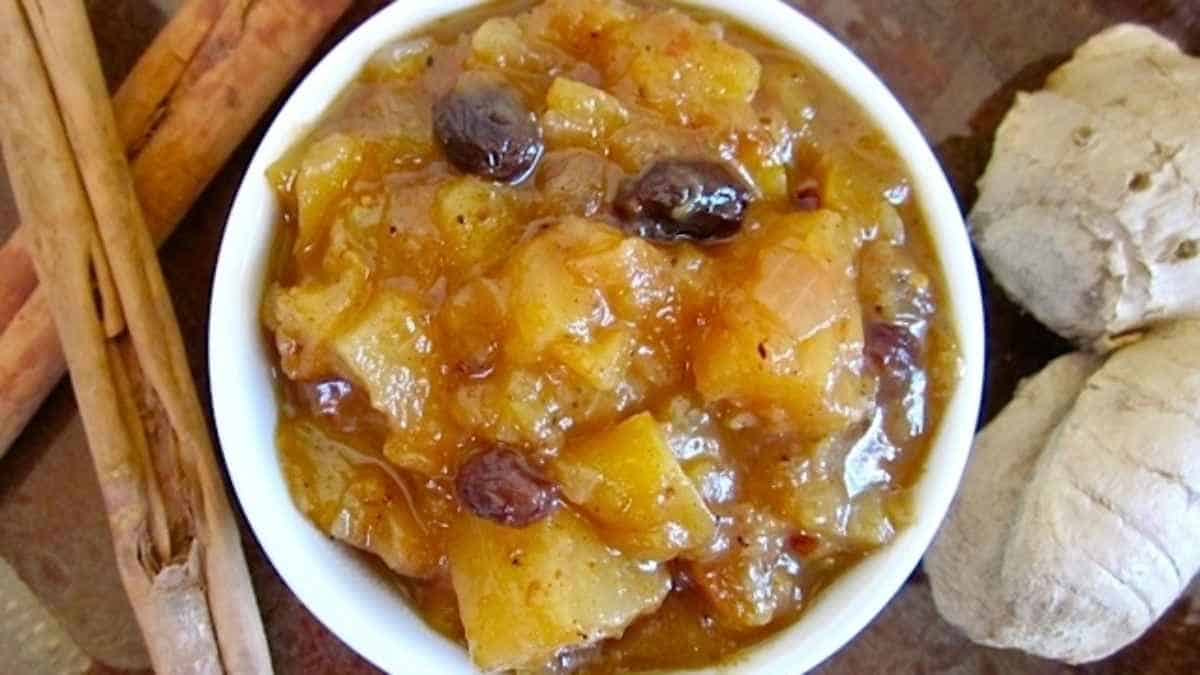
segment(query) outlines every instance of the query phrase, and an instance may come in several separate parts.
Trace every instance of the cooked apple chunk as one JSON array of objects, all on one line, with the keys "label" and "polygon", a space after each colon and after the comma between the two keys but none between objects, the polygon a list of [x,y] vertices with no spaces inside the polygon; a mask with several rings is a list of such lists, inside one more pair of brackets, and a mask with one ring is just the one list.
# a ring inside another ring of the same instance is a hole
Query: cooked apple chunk
[{"label": "cooked apple chunk", "polygon": [[512,528],[468,514],[454,522],[449,535],[448,552],[453,582],[472,659],[482,670],[491,671],[540,666],[559,650],[621,635],[632,620],[657,608],[670,590],[670,578],[665,568],[612,551],[585,519],[564,508],[547,518],[523,528]]},{"label": "cooked apple chunk", "polygon": [[568,445],[553,464],[553,473],[568,500],[573,502],[601,527],[605,540],[622,550],[644,558],[663,561],[706,544],[714,534],[714,517],[668,447],[665,435],[650,413],[640,413],[610,429]]}]

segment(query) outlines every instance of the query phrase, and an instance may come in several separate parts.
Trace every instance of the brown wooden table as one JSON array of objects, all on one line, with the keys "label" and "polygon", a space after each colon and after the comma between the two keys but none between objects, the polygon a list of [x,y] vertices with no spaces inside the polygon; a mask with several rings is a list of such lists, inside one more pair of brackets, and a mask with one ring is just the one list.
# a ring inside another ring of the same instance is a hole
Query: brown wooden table
[{"label": "brown wooden table", "polygon": [[[1107,25],[1128,19],[1147,23],[1178,40],[1192,53],[1200,52],[1200,0],[790,0],[840,37],[876,69],[911,111],[937,149],[965,208],[975,198],[974,182],[986,163],[992,134],[1018,89],[1034,89],[1082,40]],[[109,671],[144,671],[148,662],[117,576],[98,489],[69,387],[60,385],[0,467],[0,554],[61,618],[76,641]],[[1200,583],[1188,595],[1141,641],[1103,663],[1075,669],[1015,653],[975,647],[937,616],[923,575],[918,571],[899,595],[864,633],[822,667],[821,673],[1200,673]],[[163,251],[162,260],[202,394],[207,397],[206,338],[209,293],[219,242],[233,195],[261,132],[261,126],[212,184]],[[246,549],[279,673],[367,673],[376,671],[325,630],[282,583],[244,527]],[[1066,347],[988,288],[989,362],[984,415],[989,417],[1008,400],[1017,379],[1035,371]],[[180,0],[87,0],[109,80],[117,83]],[[5,180],[0,180],[0,239],[18,219]],[[381,0],[360,0],[336,33],[340,35],[385,3]]]}]

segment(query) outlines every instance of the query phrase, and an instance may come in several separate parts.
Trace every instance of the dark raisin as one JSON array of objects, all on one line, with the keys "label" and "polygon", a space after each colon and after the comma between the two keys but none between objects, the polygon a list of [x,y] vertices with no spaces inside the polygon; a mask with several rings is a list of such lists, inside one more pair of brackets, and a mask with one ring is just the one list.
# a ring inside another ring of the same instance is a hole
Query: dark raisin
[{"label": "dark raisin", "polygon": [[312,407],[323,415],[338,415],[342,402],[352,394],[352,385],[347,381],[340,378],[333,378],[312,383],[311,387],[312,399]]},{"label": "dark raisin", "polygon": [[620,188],[614,207],[625,223],[627,230],[644,238],[657,241],[669,241],[682,239],[703,240],[725,239],[734,235],[740,230],[751,196],[749,188],[720,163],[701,160],[668,159],[655,162],[638,178],[625,181]]},{"label": "dark raisin", "polygon": [[871,322],[866,327],[865,352],[872,366],[879,372],[905,377],[917,366],[917,355],[920,346],[917,337],[905,326],[893,323]]},{"label": "dark raisin", "polygon": [[888,437],[899,442],[913,439],[923,433],[926,425],[925,399],[927,386],[927,378],[922,368],[922,341],[907,327],[901,324],[878,322],[868,322],[865,331],[865,354],[870,365],[879,376],[879,400],[887,408],[885,413]]},{"label": "dark raisin", "polygon": [[531,173],[542,155],[544,147],[536,116],[528,110],[510,87],[492,78],[470,72],[460,77],[453,89],[434,104],[434,131],[451,163],[462,171],[491,179],[508,182],[519,182]]},{"label": "dark raisin", "polygon": [[816,185],[806,185],[799,188],[794,192],[792,201],[796,208],[805,211],[815,211],[820,209],[822,205],[820,190]]},{"label": "dark raisin", "polygon": [[341,431],[351,433],[358,431],[363,423],[370,423],[374,415],[365,391],[352,385],[348,380],[334,377],[320,380],[295,382],[294,386],[300,402],[308,414],[327,419],[334,427]]},{"label": "dark raisin", "polygon": [[535,470],[518,451],[501,445],[492,445],[474,454],[459,468],[456,480],[457,495],[463,505],[476,515],[509,527],[524,527],[550,515],[559,506],[558,487]]}]

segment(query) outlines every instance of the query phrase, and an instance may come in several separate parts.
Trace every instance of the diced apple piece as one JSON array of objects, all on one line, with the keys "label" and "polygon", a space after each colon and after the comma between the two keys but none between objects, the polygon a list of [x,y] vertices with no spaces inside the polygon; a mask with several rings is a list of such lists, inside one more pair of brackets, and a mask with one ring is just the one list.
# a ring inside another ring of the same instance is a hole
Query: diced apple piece
[{"label": "diced apple piece", "polygon": [[872,319],[916,330],[919,335],[935,308],[933,280],[923,272],[909,250],[878,240],[867,243],[864,247],[861,261],[863,272],[859,280],[859,289],[865,305],[871,308],[870,315]]},{"label": "diced apple piece", "polygon": [[757,234],[755,241],[746,243],[759,249],[782,248],[794,251],[802,251],[829,265],[850,273],[861,245],[857,222],[835,211],[825,209],[809,212],[791,212],[784,214],[771,214],[764,217],[765,227]]},{"label": "diced apple piece", "polygon": [[846,538],[853,545],[863,550],[871,550],[887,543],[894,537],[896,529],[888,513],[885,493],[878,489],[873,489],[857,496],[854,500],[852,510],[846,528]]},{"label": "diced apple piece", "polygon": [[419,167],[432,156],[435,147],[432,132],[432,97],[427,93],[414,96],[411,100],[398,98],[379,102],[374,109],[375,118],[363,124],[363,132],[369,135],[376,170],[383,173],[400,166]]},{"label": "diced apple piece", "polygon": [[696,147],[704,147],[708,140],[705,136],[697,132],[666,124],[652,115],[639,115],[613,133],[608,142],[610,157],[627,172],[633,174],[639,173],[654,160],[667,157],[676,157],[694,152]]},{"label": "diced apple piece", "polygon": [[416,428],[424,417],[431,390],[436,386],[437,360],[429,333],[427,314],[417,298],[396,289],[380,289],[358,315],[356,322],[334,340],[334,350],[352,377],[365,386],[373,407],[388,415],[395,427],[402,430]]},{"label": "diced apple piece", "polygon": [[356,176],[363,161],[363,149],[361,141],[347,134],[335,133],[312,143],[304,155],[295,178],[294,188],[298,207],[298,234],[295,246],[297,251],[305,250],[316,242],[325,230],[326,218]]},{"label": "diced apple piece", "polygon": [[527,40],[519,23],[512,17],[496,17],[487,20],[476,29],[471,38],[472,57],[481,63],[501,67],[509,66],[518,67],[524,66],[532,54],[527,45]]},{"label": "diced apple piece", "polygon": [[622,174],[618,167],[596,152],[582,149],[569,149],[549,152],[543,160],[537,178],[538,185],[543,194],[543,208],[553,215],[590,217],[600,211],[615,193]]},{"label": "diced apple piece", "polygon": [[429,317],[418,298],[399,289],[388,288],[377,291],[348,329],[334,340],[333,348],[346,373],[354,380],[363,384],[373,407],[389,416],[391,431],[384,446],[384,455],[395,465],[425,475],[437,474],[448,462],[444,445],[446,430],[441,402],[431,395],[442,387],[439,358],[434,348]]},{"label": "diced apple piece", "polygon": [[725,112],[747,105],[754,97],[760,84],[761,66],[753,55],[719,38],[715,33],[683,14],[675,12],[659,12],[640,22],[626,36],[614,36],[614,41],[625,38],[632,55],[627,72],[640,95],[650,107],[683,123],[710,122],[719,120]]},{"label": "diced apple piece", "polygon": [[712,298],[715,287],[716,267],[710,257],[695,244],[687,243],[675,244],[671,258],[674,278],[679,295],[685,304],[695,306],[708,303]]},{"label": "diced apple piece", "polygon": [[565,507],[549,517],[524,528],[509,528],[465,513],[453,524],[448,537],[448,561],[471,656],[478,668],[487,671],[540,667],[560,649],[588,644],[620,635],[633,620],[658,608],[670,589],[670,579],[665,567],[651,565],[612,551],[585,520]]},{"label": "diced apple piece", "polygon": [[912,487],[897,489],[893,487],[883,495],[883,506],[885,514],[896,530],[902,529],[912,525],[916,517],[915,491]]},{"label": "diced apple piece", "polygon": [[533,363],[557,341],[563,339],[589,339],[593,328],[605,323],[609,310],[600,292],[581,283],[562,262],[563,256],[551,233],[544,233],[525,246],[511,263],[508,272],[511,281],[509,301],[511,330],[506,343],[506,353],[520,363]]},{"label": "diced apple piece", "polygon": [[900,213],[895,206],[885,200],[882,200],[878,203],[874,219],[874,223],[877,230],[875,241],[901,247],[907,240],[907,227]]},{"label": "diced apple piece", "polygon": [[383,224],[386,213],[386,199],[372,195],[355,198],[353,203],[345,204],[331,219],[328,229],[328,243],[321,262],[322,271],[339,275],[347,266],[359,266],[376,271],[379,260],[379,232],[384,229]]},{"label": "diced apple piece", "polygon": [[436,545],[437,539],[429,536],[419,522],[405,493],[408,488],[401,477],[383,468],[378,461],[333,438],[310,424],[281,424],[279,432],[279,444],[285,458],[283,465],[288,484],[296,503],[317,526],[330,535],[351,545],[379,556],[391,569],[406,576],[422,578],[430,576],[438,565],[441,554]]},{"label": "diced apple piece", "polygon": [[518,20],[510,17],[497,17],[486,20],[471,36],[471,60],[482,65],[499,68],[530,72],[547,72],[565,64],[567,60],[549,45],[535,43],[527,34]]},{"label": "diced apple piece", "polygon": [[720,538],[727,547],[714,557],[701,561],[688,561],[686,565],[689,575],[699,586],[711,604],[730,625],[751,629],[766,625],[796,608],[801,601],[798,579],[799,565],[789,552],[789,542],[792,531],[786,524],[764,511],[742,505],[732,516],[722,519]]},{"label": "diced apple piece", "polygon": [[317,525],[326,532],[336,515],[341,497],[354,477],[354,465],[348,460],[351,455],[340,452],[342,445],[310,423],[288,423],[278,425],[276,434],[284,476],[296,506]]},{"label": "diced apple piece", "polygon": [[572,216],[565,216],[556,225],[543,232],[542,237],[566,251],[566,255],[560,256],[566,259],[584,256],[614,247],[626,238],[622,232],[612,225],[601,221]]},{"label": "diced apple piece", "polygon": [[453,438],[448,438],[448,431],[440,406],[431,401],[418,424],[404,429],[394,429],[388,436],[383,446],[383,454],[391,464],[417,475],[430,478],[443,475],[454,462]]},{"label": "diced apple piece", "polygon": [[311,379],[325,374],[330,365],[326,357],[326,350],[338,331],[340,323],[355,308],[360,305],[366,290],[367,270],[360,265],[348,264],[342,274],[332,281],[313,281],[292,287],[283,287],[274,282],[267,291],[263,306],[263,321],[273,333],[284,373],[291,379]]},{"label": "diced apple piece", "polygon": [[266,175],[269,183],[274,190],[282,208],[293,221],[296,217],[296,210],[295,179],[307,148],[303,143],[298,143],[290,148],[267,168]]},{"label": "diced apple piece", "polygon": [[812,438],[819,438],[863,417],[869,404],[869,384],[861,374],[863,344],[861,318],[856,315],[839,320],[802,341],[797,341],[751,300],[734,294],[724,299],[721,311],[696,342],[693,351],[693,365],[698,391],[710,402],[726,400],[769,418],[788,417],[797,432]]},{"label": "diced apple piece", "polygon": [[783,58],[768,56],[762,60],[762,89],[756,103],[782,116],[793,131],[800,132],[806,129],[816,116],[818,92],[822,90],[821,86],[813,81],[813,76],[805,66],[792,58]]},{"label": "diced apple piece", "polygon": [[360,80],[351,85],[341,97],[330,123],[331,130],[360,139],[366,151],[365,158],[377,175],[401,165],[428,158],[435,149],[432,127],[433,94],[420,87],[402,87],[393,82]]},{"label": "diced apple piece", "polygon": [[889,506],[886,495],[878,489],[873,489],[850,499],[836,476],[820,476],[813,479],[779,484],[772,491],[772,503],[776,504],[781,516],[794,525],[813,535],[817,535],[833,550],[857,552],[870,551],[890,541],[897,530],[888,512]]},{"label": "diced apple piece", "polygon": [[832,148],[823,153],[815,168],[821,188],[821,202],[829,208],[847,214],[874,214],[887,191],[903,183],[905,179],[896,169],[895,152],[884,138],[877,134],[869,134],[858,139],[855,146]]},{"label": "diced apple piece", "polygon": [[406,277],[413,279],[419,287],[430,288],[446,273],[448,252],[440,229],[432,219],[437,193],[445,179],[431,178],[417,181],[404,187],[402,200],[389,195],[380,234],[376,239],[380,254],[376,260],[378,276],[382,279]]},{"label": "diced apple piece", "polygon": [[470,376],[478,376],[488,373],[495,364],[504,328],[504,320],[507,310],[507,291],[496,280],[486,277],[476,277],[450,295],[439,314],[439,319],[443,335],[452,337],[445,344],[453,369],[459,373]]},{"label": "diced apple piece", "polygon": [[328,528],[330,535],[355,547],[376,555],[395,572],[410,577],[424,578],[434,574],[440,556],[432,544],[438,541],[420,526],[414,516],[404,492],[407,488],[399,485],[379,467],[362,466],[358,468],[357,475],[341,498],[337,513]]},{"label": "diced apple piece", "polygon": [[481,381],[464,385],[456,391],[452,404],[452,413],[462,426],[478,430],[480,434],[503,443],[517,445],[526,443],[555,446],[562,435],[562,430],[554,424],[555,416],[561,411],[554,385],[546,376],[521,369],[509,369],[505,368]]},{"label": "diced apple piece", "polygon": [[[782,246],[765,248],[758,256],[756,277],[752,291],[752,297],[786,327],[794,339],[804,340],[837,321],[858,314],[855,280],[843,250],[832,252],[823,251],[819,241],[816,245],[801,245],[795,248],[786,248]],[[852,251],[853,245],[851,241],[845,246]]]},{"label": "diced apple piece", "polygon": [[363,78],[370,80],[383,80],[404,83],[414,80],[427,69],[427,62],[436,47],[434,40],[428,36],[414,39],[406,38],[390,44],[379,50],[370,58],[363,72]]},{"label": "diced apple piece", "polygon": [[612,391],[619,385],[629,370],[636,343],[632,332],[626,329],[607,329],[600,331],[588,342],[574,341],[561,341],[555,344],[552,350],[557,359],[593,387],[601,391]]},{"label": "diced apple piece", "polygon": [[736,158],[749,173],[755,187],[760,191],[766,200],[778,200],[786,197],[789,187],[789,177],[787,168],[791,158],[787,149],[792,142],[781,134],[786,140],[781,141],[773,138],[763,131],[743,136],[737,145]]},{"label": "diced apple piece", "polygon": [[639,237],[627,237],[616,246],[591,255],[578,257],[567,264],[571,270],[576,272],[590,284],[602,288],[616,313],[624,320],[636,322],[653,317],[658,311],[676,299],[671,263],[666,253]]},{"label": "diced apple piece", "polygon": [[529,20],[531,32],[545,35],[563,50],[578,55],[585,55],[608,30],[636,17],[637,9],[622,0],[548,0],[533,8]]},{"label": "diced apple piece", "polygon": [[546,95],[547,110],[542,120],[547,142],[553,147],[562,146],[582,146],[602,150],[604,141],[614,131],[629,121],[629,113],[618,99],[604,91],[565,77],[556,77]]},{"label": "diced apple piece", "polygon": [[[652,337],[643,333],[644,341],[639,342],[634,352],[630,370],[631,376],[627,381],[640,382],[642,385],[640,394],[642,398],[651,397],[665,389],[689,385],[691,373],[689,358],[689,347],[685,342],[684,331],[677,326],[666,324],[660,324],[650,329],[661,333]],[[617,389],[623,396],[627,392],[624,388]]]},{"label": "diced apple piece", "polygon": [[[816,538],[824,552],[857,554],[875,549],[891,539],[898,525],[904,523],[905,493],[888,491],[889,473],[883,468],[895,450],[882,434],[878,418],[870,425],[854,425],[839,433],[829,435],[808,447],[790,451],[779,461],[760,467],[754,478],[762,483],[755,491],[766,496],[774,512],[793,526]],[[893,513],[901,519],[894,521]]]},{"label": "diced apple piece", "polygon": [[[782,480],[771,489],[772,500],[781,515],[794,525],[813,535],[821,535],[830,539],[841,539],[845,534],[847,521],[850,515],[850,502],[844,486],[840,484],[836,476],[823,475],[806,466],[803,460],[795,466],[785,462],[778,470],[792,475],[779,476]],[[805,480],[798,480],[795,476],[803,476]]]},{"label": "diced apple piece", "polygon": [[685,470],[689,478],[699,491],[706,504],[724,504],[730,502],[736,493],[737,481],[736,471],[731,467],[709,457],[703,457],[687,462]]},{"label": "diced apple piece", "polygon": [[510,444],[549,448],[561,447],[566,432],[582,425],[594,427],[613,423],[620,417],[620,410],[639,403],[636,392],[623,391],[602,391],[584,382],[583,378],[554,362],[539,364],[530,369],[503,362],[484,379],[468,382],[457,388],[450,402],[452,414],[461,427],[474,429],[479,437]]},{"label": "diced apple piece", "polygon": [[439,188],[433,206],[433,218],[445,241],[448,257],[459,270],[468,270],[502,258],[521,234],[524,223],[520,216],[518,200],[512,188],[470,176],[449,180]]},{"label": "diced apple piece", "polygon": [[661,561],[669,560],[684,552],[705,546],[713,536],[715,527],[713,516],[671,452],[663,432],[650,413],[640,413],[610,429],[568,444],[551,466],[551,473],[561,487],[565,496],[600,526],[606,541],[635,556]]},{"label": "diced apple piece", "polygon": [[862,319],[853,267],[858,245],[855,231],[847,220],[832,211],[790,214],[768,221],[765,230],[735,245],[747,247],[745,255],[754,272],[745,294],[735,286],[721,297],[717,314],[693,349],[693,362],[698,389],[708,401],[729,400],[772,418],[781,408],[804,435],[818,438],[862,417],[869,403],[870,381],[862,375],[863,350]]},{"label": "diced apple piece", "polygon": [[[707,665],[727,661],[733,641],[722,623],[713,620],[705,598],[695,593],[670,593],[661,607],[651,615],[634,623],[621,638],[604,646],[605,656],[613,663],[620,663],[634,672],[662,672],[654,670],[643,670],[662,663],[666,655],[685,672],[713,672],[703,670]],[[731,675],[735,672],[732,667],[718,668],[716,672]]]}]

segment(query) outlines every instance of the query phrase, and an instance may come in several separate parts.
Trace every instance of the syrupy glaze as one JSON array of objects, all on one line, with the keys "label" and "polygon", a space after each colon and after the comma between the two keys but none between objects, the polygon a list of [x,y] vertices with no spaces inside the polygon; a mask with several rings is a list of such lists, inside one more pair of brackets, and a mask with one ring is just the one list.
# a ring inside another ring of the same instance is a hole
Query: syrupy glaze
[{"label": "syrupy glaze", "polygon": [[281,460],[296,504],[325,533],[380,557],[433,627],[468,644],[480,668],[596,673],[711,665],[793,622],[815,594],[909,523],[909,496],[957,373],[957,355],[935,257],[901,161],[842,90],[788,52],[726,20],[650,1],[552,0],[496,4],[444,21],[381,51],[308,137],[270,170],[284,209],[262,319],[279,364]]}]

